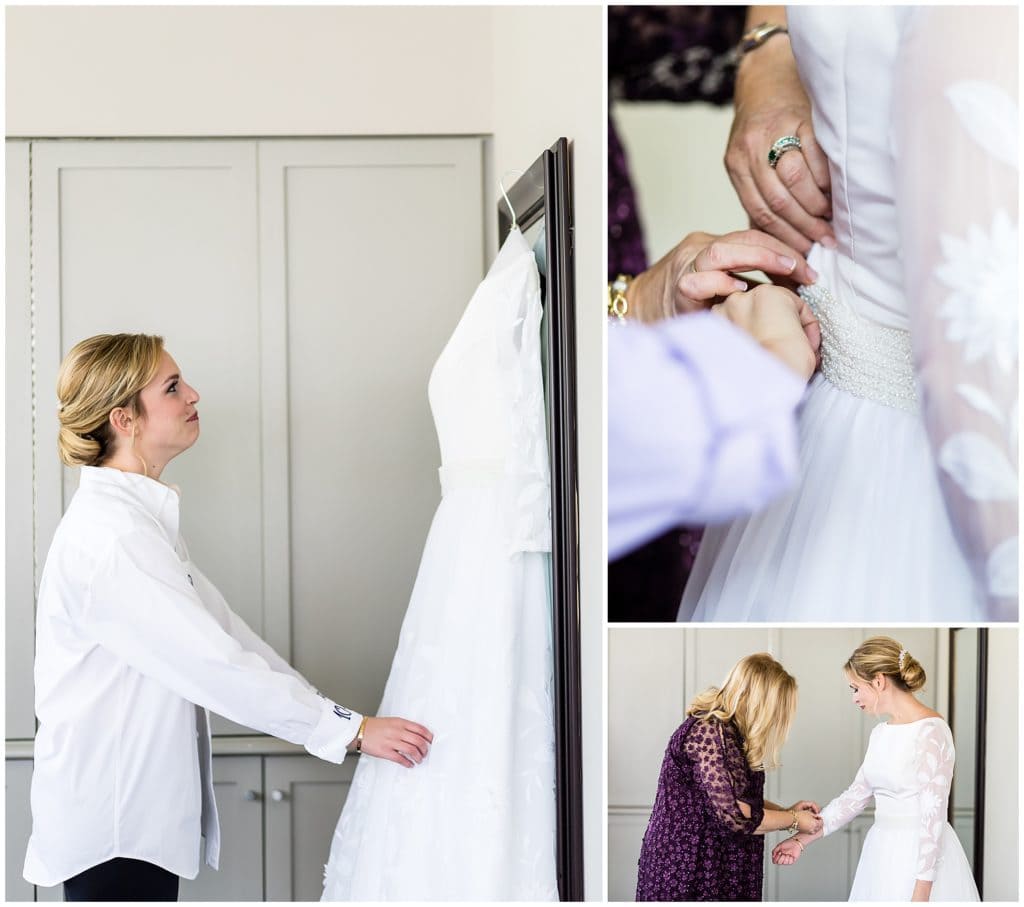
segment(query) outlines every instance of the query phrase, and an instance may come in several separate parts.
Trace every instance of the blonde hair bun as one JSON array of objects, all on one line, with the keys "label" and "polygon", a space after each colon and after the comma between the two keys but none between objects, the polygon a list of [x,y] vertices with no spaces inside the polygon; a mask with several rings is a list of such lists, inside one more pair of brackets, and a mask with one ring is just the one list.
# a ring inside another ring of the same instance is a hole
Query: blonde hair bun
[{"label": "blonde hair bun", "polygon": [[95,335],[76,344],[64,358],[59,371],[57,385],[59,433],[58,438],[58,454],[64,465],[71,466],[99,466],[111,452],[114,439],[108,417],[113,409],[123,407],[139,413],[142,409],[138,394],[155,377],[163,351],[163,337],[140,334]]},{"label": "blonde hair bun", "polygon": [[897,641],[889,637],[877,636],[865,640],[854,652],[844,666],[845,670],[865,681],[872,681],[876,675],[881,674],[894,679],[898,686],[910,692],[915,692],[924,688],[926,681],[926,673],[918,661]]}]

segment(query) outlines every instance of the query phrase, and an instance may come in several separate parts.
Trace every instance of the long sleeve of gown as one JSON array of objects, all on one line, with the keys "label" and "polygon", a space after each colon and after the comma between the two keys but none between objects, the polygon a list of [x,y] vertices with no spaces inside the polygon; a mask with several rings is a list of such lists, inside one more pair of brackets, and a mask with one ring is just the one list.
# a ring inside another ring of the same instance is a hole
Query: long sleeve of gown
[{"label": "long sleeve of gown", "polygon": [[862,766],[858,771],[851,785],[841,794],[828,803],[822,810],[821,815],[823,823],[823,834],[827,836],[843,827],[863,812],[873,797],[873,791],[868,783]]},{"label": "long sleeve of gown", "polygon": [[979,600],[984,601],[990,619],[1017,620],[1018,569],[1018,186],[1017,11],[1015,7],[963,7],[914,8],[905,21],[892,115],[892,132],[907,296],[911,305],[911,334],[922,409],[948,511],[959,544],[974,573]]},{"label": "long sleeve of gown", "polygon": [[[749,771],[744,754],[734,731],[713,720],[697,721],[685,740],[685,752],[694,767],[696,780],[707,795],[714,816],[726,830],[739,834],[753,834],[763,820],[764,808],[763,799],[749,796]],[[745,816],[738,805],[741,800],[749,805],[751,816]]]},{"label": "long sleeve of gown", "polygon": [[941,837],[946,825],[947,810],[955,759],[955,751],[950,730],[944,723],[927,722],[919,737],[915,770],[917,779],[921,785],[918,857],[915,876],[919,880],[934,881],[941,849]]},{"label": "long sleeve of gown", "polygon": [[798,454],[795,412],[806,386],[797,376],[724,319],[708,312],[677,317],[655,325],[611,324],[608,330],[608,545],[611,561],[674,526],[722,521],[756,510],[787,489],[797,476]]}]

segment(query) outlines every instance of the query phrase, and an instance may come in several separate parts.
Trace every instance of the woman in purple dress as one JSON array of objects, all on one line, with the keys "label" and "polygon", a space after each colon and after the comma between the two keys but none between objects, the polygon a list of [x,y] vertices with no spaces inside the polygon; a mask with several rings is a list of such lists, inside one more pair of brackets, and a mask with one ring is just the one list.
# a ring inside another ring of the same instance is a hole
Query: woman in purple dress
[{"label": "woman in purple dress", "polygon": [[658,792],[641,850],[636,901],[698,901],[761,900],[764,856],[763,834],[775,830],[818,830],[821,826],[817,804],[803,800],[786,809],[763,799],[764,769],[775,767],[795,712],[798,691],[795,679],[768,653],[746,656],[733,667],[720,688],[712,688],[697,696],[688,708],[688,717],[669,741],[659,779]]}]

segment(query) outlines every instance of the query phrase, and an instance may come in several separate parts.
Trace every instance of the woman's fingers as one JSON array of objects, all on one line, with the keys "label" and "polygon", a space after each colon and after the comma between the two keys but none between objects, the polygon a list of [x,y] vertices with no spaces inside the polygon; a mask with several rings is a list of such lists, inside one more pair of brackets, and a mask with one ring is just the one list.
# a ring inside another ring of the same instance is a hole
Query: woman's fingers
[{"label": "woman's fingers", "polygon": [[811,239],[792,227],[789,223],[773,211],[764,196],[758,182],[750,172],[735,174],[734,185],[742,205],[749,215],[752,227],[770,234],[804,255],[809,252],[813,244]]},{"label": "woman's fingers", "polygon": [[819,190],[829,198],[829,210],[826,216],[831,219],[831,191],[829,163],[827,157],[816,140],[811,123],[806,121],[800,125],[795,133],[801,141],[801,151],[815,183]]},{"label": "woman's fingers", "polygon": [[[768,212],[802,237],[803,245],[795,246],[805,252],[809,250],[811,242],[821,242],[829,246],[832,242],[832,233],[830,224],[821,217],[817,217],[805,210],[789,188],[783,183],[777,169],[772,169],[766,162],[763,167],[755,170],[753,176]],[[795,149],[786,153],[779,161],[779,167],[791,156],[800,155],[800,151]],[[782,239],[786,238],[774,229],[770,232]],[[787,167],[791,172],[794,168],[794,162],[788,162]],[[762,208],[759,213],[762,218],[767,216]]]},{"label": "woman's fingers", "polygon": [[[705,301],[748,289],[747,283],[734,277],[726,271],[717,269],[702,271],[686,271],[677,283],[676,289],[684,298],[700,301]],[[685,307],[676,305],[677,310]]]},{"label": "woman's fingers", "polygon": [[803,151],[794,149],[782,156],[778,161],[774,172],[783,186],[788,190],[803,211],[812,217],[824,220],[831,217],[831,201],[817,184]]},{"label": "woman's fingers", "polygon": [[798,283],[811,283],[810,270],[803,256],[794,249],[763,234],[757,234],[752,230],[744,233],[733,233],[720,237],[698,252],[694,260],[697,272],[717,270],[738,271],[761,270],[768,274],[793,277]]},{"label": "woman's fingers", "polygon": [[404,719],[404,730],[417,735],[423,738],[429,743],[433,743],[433,734],[429,729],[422,725]]},{"label": "woman's fingers", "polygon": [[400,744],[411,754],[418,755],[420,760],[426,756],[429,750],[429,744],[423,737],[411,733],[407,733],[402,735],[399,739]]}]

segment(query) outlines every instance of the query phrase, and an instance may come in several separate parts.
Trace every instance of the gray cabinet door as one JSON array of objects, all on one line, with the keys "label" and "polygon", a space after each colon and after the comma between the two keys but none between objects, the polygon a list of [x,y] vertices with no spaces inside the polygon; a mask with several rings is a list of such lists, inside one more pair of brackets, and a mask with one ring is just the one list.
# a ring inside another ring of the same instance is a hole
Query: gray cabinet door
[{"label": "gray cabinet door", "polygon": [[37,415],[37,389],[39,400],[38,413],[44,418],[52,418],[53,385],[48,381],[35,388],[39,377],[33,373],[32,350],[34,321],[30,288],[29,147],[27,142],[6,142],[6,342],[5,487],[6,491],[5,580],[6,608],[5,648],[6,706],[6,738],[32,739],[35,729],[33,702],[32,663],[34,648],[34,587],[36,568],[33,539],[35,524],[33,505],[33,425]]},{"label": "gray cabinet door", "polygon": [[332,837],[353,776],[358,757],[351,756],[340,766],[305,756],[282,756],[265,758],[266,800],[266,900],[271,901],[318,901],[323,891],[323,871],[329,855]]},{"label": "gray cabinet door", "polygon": [[263,805],[262,760],[260,756],[223,757],[213,759],[215,795],[220,819],[222,844],[218,872],[203,865],[196,880],[182,880],[179,897],[180,901],[263,901]]},{"label": "gray cabinet door", "polygon": [[[96,333],[141,332],[163,335],[185,378],[201,392],[202,434],[195,448],[174,461],[162,477],[182,487],[182,529],[199,564],[247,622],[285,655],[289,639],[275,635],[287,620],[264,621],[267,609],[287,610],[286,600],[265,600],[263,526],[280,518],[264,508],[259,428],[266,420],[258,390],[261,360],[255,141],[116,141],[33,141],[32,185],[34,337],[33,351],[38,403],[36,421],[36,560],[41,566],[56,526],[77,485],[78,471],[61,468],[56,453],[57,424],[53,392],[60,360],[74,343]],[[242,731],[223,722],[214,726],[219,733]]]},{"label": "gray cabinet door", "polygon": [[266,326],[267,341],[287,338],[287,371],[272,384],[276,393],[284,392],[288,418],[275,420],[274,433],[282,448],[267,444],[268,455],[288,462],[289,513],[285,540],[290,548],[292,654],[295,666],[328,696],[364,713],[373,713],[379,704],[433,514],[440,500],[438,446],[427,396],[429,374],[482,275],[484,261],[481,139],[266,140],[259,143],[261,254],[261,290],[266,310],[281,319],[277,329]]},{"label": "gray cabinet door", "polygon": [[6,890],[6,901],[34,901],[34,886],[23,879],[22,874],[26,851],[32,825],[29,794],[33,762],[29,759],[7,759],[6,764],[5,786],[6,818],[6,850],[5,854]]}]

